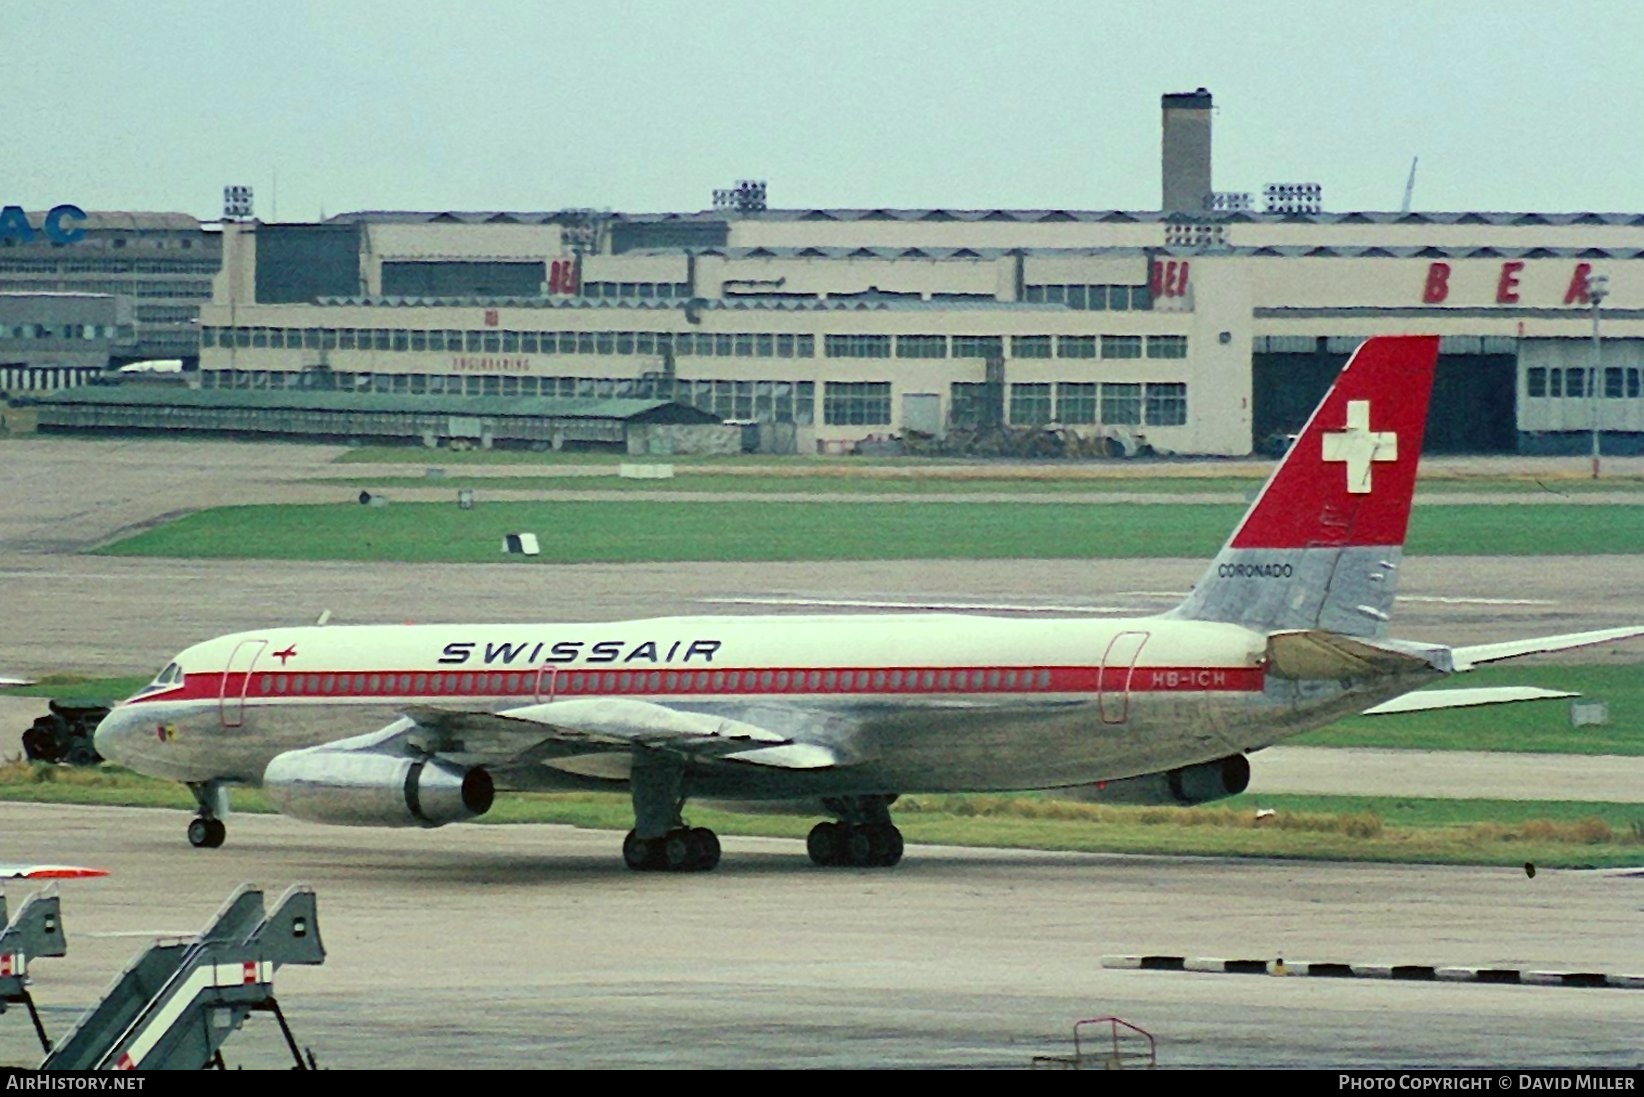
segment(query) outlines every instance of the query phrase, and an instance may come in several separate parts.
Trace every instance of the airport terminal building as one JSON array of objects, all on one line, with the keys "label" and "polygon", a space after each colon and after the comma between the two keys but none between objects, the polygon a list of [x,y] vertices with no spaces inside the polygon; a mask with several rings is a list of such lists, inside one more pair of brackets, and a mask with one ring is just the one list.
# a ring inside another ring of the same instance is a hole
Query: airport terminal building
[{"label": "airport terminal building", "polygon": [[[1162,210],[766,209],[761,188],[745,185],[720,196],[712,210],[682,213],[358,212],[311,224],[222,223],[222,269],[200,314],[200,387],[522,397],[673,399],[728,419],[792,428],[773,432],[799,452],[840,452],[865,439],[1010,427],[1050,427],[1177,454],[1238,455],[1268,449],[1296,430],[1358,339],[1377,333],[1434,332],[1444,336],[1428,448],[1431,452],[1584,452],[1595,414],[1609,453],[1644,451],[1644,214],[1324,212],[1307,188],[1269,188],[1268,205],[1210,190],[1210,95],[1202,91],[1163,97]],[[1590,277],[1604,276],[1602,364],[1595,376]]]}]

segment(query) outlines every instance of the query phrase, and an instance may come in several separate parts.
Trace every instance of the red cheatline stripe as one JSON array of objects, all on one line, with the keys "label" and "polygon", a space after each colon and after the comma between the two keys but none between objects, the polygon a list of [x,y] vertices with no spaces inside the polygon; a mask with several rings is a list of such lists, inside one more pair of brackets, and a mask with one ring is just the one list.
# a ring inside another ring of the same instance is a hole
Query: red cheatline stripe
[{"label": "red cheatline stripe", "polygon": [[329,672],[265,671],[247,675],[241,672],[189,674],[178,688],[135,697],[131,703],[229,698],[335,700],[483,697],[512,698],[598,696],[873,696],[1090,694],[1100,692],[1260,692],[1264,673],[1260,667],[1017,667],[767,668],[644,670],[594,669],[515,670],[369,671]]}]

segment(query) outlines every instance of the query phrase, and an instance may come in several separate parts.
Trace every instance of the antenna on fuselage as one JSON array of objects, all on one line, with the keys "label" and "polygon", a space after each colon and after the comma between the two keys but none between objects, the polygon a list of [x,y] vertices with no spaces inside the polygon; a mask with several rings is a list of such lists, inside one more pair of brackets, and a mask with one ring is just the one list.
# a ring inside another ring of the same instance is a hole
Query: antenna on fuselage
[{"label": "antenna on fuselage", "polygon": [[328,624],[332,615],[332,611],[328,608],[321,611],[315,622],[315,627],[322,627]]}]

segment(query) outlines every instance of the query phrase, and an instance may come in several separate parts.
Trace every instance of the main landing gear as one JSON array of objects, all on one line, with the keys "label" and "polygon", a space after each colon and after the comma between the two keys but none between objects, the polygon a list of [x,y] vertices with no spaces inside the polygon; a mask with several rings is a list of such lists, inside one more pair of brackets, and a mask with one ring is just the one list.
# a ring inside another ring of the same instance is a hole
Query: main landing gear
[{"label": "main landing gear", "polygon": [[187,785],[198,803],[198,814],[189,822],[186,833],[190,844],[196,848],[220,848],[226,839],[226,826],[221,817],[228,813],[227,787],[221,781],[206,781]]},{"label": "main landing gear", "polygon": [[624,839],[623,853],[626,866],[637,871],[707,871],[717,867],[721,854],[720,842],[714,832],[706,828],[686,826],[681,815],[686,798],[684,787],[684,767],[678,760],[641,751],[631,771],[631,788],[636,827]]},{"label": "main landing gear", "polygon": [[707,828],[682,826],[671,830],[660,838],[639,838],[637,831],[630,831],[624,840],[623,849],[624,860],[629,868],[638,871],[709,871],[718,865],[722,853],[717,834]]},{"label": "main landing gear", "polygon": [[902,832],[890,821],[889,808],[896,796],[870,796],[845,799],[827,799],[825,805],[840,817],[840,822],[819,822],[807,836],[807,852],[814,863],[821,866],[890,867],[898,864],[905,850]]}]

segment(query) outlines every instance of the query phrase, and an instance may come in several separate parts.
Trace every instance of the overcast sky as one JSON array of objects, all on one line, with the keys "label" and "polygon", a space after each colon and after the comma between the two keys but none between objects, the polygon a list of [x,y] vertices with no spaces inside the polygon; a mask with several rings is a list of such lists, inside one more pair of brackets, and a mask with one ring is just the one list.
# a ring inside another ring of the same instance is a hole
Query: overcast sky
[{"label": "overcast sky", "polygon": [[973,3],[696,0],[566,4],[540,0],[460,4],[413,0],[219,0],[215,2],[9,0],[0,6],[0,204],[219,213],[224,183],[251,183],[263,219],[303,220],[352,209],[690,210],[708,206],[712,189],[745,177],[769,179],[772,206],[1158,208],[1160,94],[1206,86],[1215,96],[1215,188],[1257,191],[1267,182],[1322,182],[1327,210],[1398,209],[1412,157],[1421,157],[1413,207],[1424,210],[1644,211],[1644,5],[1449,1],[1441,3]]}]

